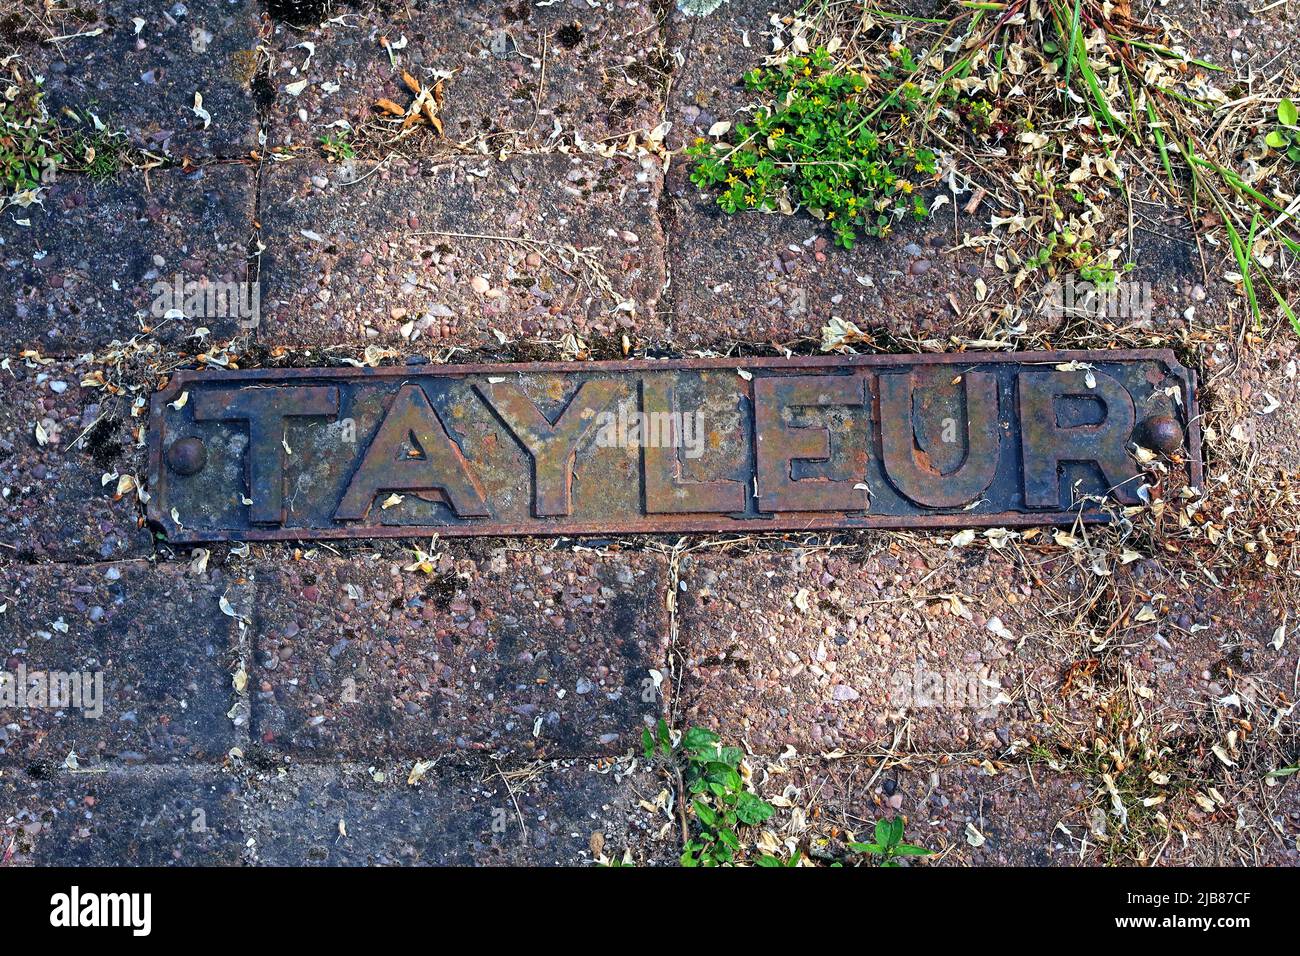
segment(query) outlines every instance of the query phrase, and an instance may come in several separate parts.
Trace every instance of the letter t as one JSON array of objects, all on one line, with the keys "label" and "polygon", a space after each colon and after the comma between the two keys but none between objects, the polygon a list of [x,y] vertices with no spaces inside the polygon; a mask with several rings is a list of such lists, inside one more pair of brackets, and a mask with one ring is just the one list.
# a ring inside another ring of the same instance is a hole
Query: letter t
[{"label": "letter t", "polygon": [[338,390],[334,387],[247,387],[200,391],[195,399],[193,415],[196,421],[247,421],[249,429],[248,468],[249,492],[253,502],[250,508],[250,521],[257,524],[278,524],[283,522],[283,469],[282,444],[286,419],[294,417],[336,416],[338,411]]}]

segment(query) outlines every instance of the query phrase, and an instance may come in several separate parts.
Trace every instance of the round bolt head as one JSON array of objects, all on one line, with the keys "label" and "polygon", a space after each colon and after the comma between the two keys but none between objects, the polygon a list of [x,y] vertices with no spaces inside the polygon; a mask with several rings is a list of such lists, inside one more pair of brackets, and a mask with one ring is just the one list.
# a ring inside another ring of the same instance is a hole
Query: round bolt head
[{"label": "round bolt head", "polygon": [[1182,447],[1184,438],[1183,432],[1177,421],[1171,415],[1154,415],[1144,420],[1139,427],[1137,437],[1138,443],[1167,455],[1175,453]]},{"label": "round bolt head", "polygon": [[207,453],[206,448],[202,440],[196,437],[188,437],[179,439],[171,444],[166,454],[166,460],[170,469],[179,475],[188,476],[195,474],[203,469],[207,461]]}]

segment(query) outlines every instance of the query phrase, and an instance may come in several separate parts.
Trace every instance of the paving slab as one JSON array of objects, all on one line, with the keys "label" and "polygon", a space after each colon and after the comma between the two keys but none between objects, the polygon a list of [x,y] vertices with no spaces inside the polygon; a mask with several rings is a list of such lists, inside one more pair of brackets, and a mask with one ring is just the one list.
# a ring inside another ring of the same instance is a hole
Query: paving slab
[{"label": "paving slab", "polygon": [[[780,809],[766,825],[787,857],[789,844],[797,844],[807,859],[819,864],[862,862],[845,844],[870,839],[876,819],[902,817],[905,841],[933,851],[930,857],[903,861],[914,866],[1025,866],[1132,865],[1136,854],[1144,851],[1146,863],[1167,866],[1294,865],[1299,857],[1294,842],[1300,827],[1296,788],[1266,787],[1253,780],[1232,789],[1232,803],[1214,814],[1174,812],[1162,804],[1181,826],[1171,834],[1150,817],[1132,817],[1129,828],[1119,827],[1103,779],[1076,767],[1060,771],[1038,760],[936,762],[934,757],[897,755],[887,761],[851,756],[832,759],[784,758],[755,769],[762,795],[792,809]],[[1243,821],[1260,839],[1243,838]]]},{"label": "paving slab", "polygon": [[997,752],[1038,725],[1032,703],[1018,692],[1023,667],[1041,660],[1044,669],[1067,667],[1073,651],[1059,647],[1052,611],[1078,587],[1078,575],[1065,556],[1049,557],[1032,570],[990,549],[959,550],[897,540],[867,556],[790,550],[740,556],[698,555],[683,560],[679,626],[685,663],[679,692],[684,723],[705,725],[747,742],[755,753],[776,755],[789,744],[803,752],[854,751],[890,742],[897,728],[904,729],[910,749]]},{"label": "paving slab", "polygon": [[[490,153],[602,141],[648,130],[660,122],[668,64],[659,48],[659,5],[645,0],[619,0],[598,4],[569,0],[544,4],[473,1],[452,4],[386,5],[376,10],[363,3],[322,25],[303,27],[277,23],[272,40],[275,101],[271,110],[270,145],[316,148],[329,126],[343,120],[357,132],[349,138],[372,158],[381,158],[392,147],[408,153],[434,154],[481,146]],[[405,108],[414,97],[401,78],[405,71],[429,88],[443,81],[442,136],[429,127],[397,140],[400,122],[382,125],[376,103],[383,98]]]},{"label": "paving slab", "polygon": [[428,770],[415,785],[409,784],[410,765],[347,769],[299,768],[260,777],[247,791],[244,825],[253,844],[250,853],[257,864],[285,866],[422,865],[488,866],[497,865],[591,865],[601,854],[620,859],[628,849],[638,864],[671,862],[679,839],[675,831],[661,833],[663,818],[651,816],[638,806],[639,799],[652,799],[662,784],[643,772],[623,775],[612,764],[600,766],[578,761],[513,767],[486,762],[470,766],[443,764]]},{"label": "paving slab", "polygon": [[629,334],[653,335],[659,327],[655,307],[665,282],[662,243],[654,211],[660,187],[658,169],[629,160],[551,154],[515,157],[503,163],[489,158],[409,163],[395,158],[391,163],[284,162],[268,168],[263,189],[262,322],[258,337],[268,345],[500,346],[499,332],[508,339]]},{"label": "paving slab", "polygon": [[0,765],[42,772],[67,764],[94,768],[105,764],[219,761],[239,739],[239,729],[227,714],[236,701],[231,679],[239,665],[236,621],[222,610],[223,595],[237,613],[248,614],[239,581],[214,571],[192,576],[184,565],[154,566],[144,561],[79,566],[19,565],[0,567],[0,648],[4,655],[4,707],[0,711]]},{"label": "paving slab", "polygon": [[[1274,644],[1280,627],[1289,636],[1294,628],[1294,609],[1285,584],[1244,571],[1215,586],[1197,569],[1195,561],[1170,559],[1138,561],[1116,571],[1117,599],[1126,612],[1116,633],[1122,657],[1131,661],[1144,684],[1152,690],[1150,709],[1158,721],[1214,727],[1214,712],[1250,719],[1264,727],[1272,723],[1279,707],[1285,709],[1295,693],[1295,676],[1300,665],[1300,643],[1287,636],[1278,647]],[[1289,715],[1279,717],[1282,733],[1294,733],[1300,722]],[[1226,708],[1220,702],[1234,695],[1238,703]]]},{"label": "paving slab", "polygon": [[129,401],[108,395],[102,388],[81,385],[102,370],[87,362],[63,361],[45,363],[10,358],[7,371],[0,371],[0,561],[47,559],[82,562],[149,555],[152,549],[150,532],[142,526],[142,512],[137,493],[122,481],[145,480],[146,456],[136,431],[143,423],[130,417]]},{"label": "paving slab", "polygon": [[145,767],[90,774],[60,770],[40,779],[8,772],[0,780],[0,830],[7,864],[49,866],[218,866],[239,864],[243,849],[238,778],[213,769],[170,769]]},{"label": "paving slab", "polygon": [[[716,192],[699,189],[688,180],[692,162],[682,155],[667,179],[663,208],[667,223],[675,340],[689,346],[720,346],[731,341],[785,344],[803,338],[819,339],[821,327],[833,316],[882,333],[884,346],[894,337],[947,341],[949,337],[1004,340],[1027,335],[1040,344],[1079,331],[1031,278],[1020,291],[1009,290],[994,257],[996,245],[985,251],[964,244],[967,239],[989,235],[994,218],[1013,215],[993,180],[980,180],[990,192],[970,213],[971,191],[949,194],[948,179],[916,183],[932,207],[945,193],[950,201],[925,222],[900,221],[886,240],[862,236],[851,251],[833,246],[830,233],[805,212],[784,215],[753,212],[728,215],[716,206]],[[735,0],[710,17],[690,17],[676,10],[669,20],[669,47],[680,58],[668,104],[669,144],[680,147],[708,134],[714,123],[746,121],[755,102],[741,78],[772,52],[772,5],[754,0]],[[1126,253],[1138,266],[1126,280],[1151,284],[1150,316],[1125,315],[1124,324],[1177,335],[1190,325],[1185,310],[1201,301],[1191,291],[1201,277],[1201,255],[1181,211],[1160,209],[1166,198],[1154,182],[1137,175],[1134,196],[1141,201],[1131,224],[1122,205],[1115,204],[1109,219],[1098,226],[1135,246]],[[941,5],[924,1],[905,5],[909,13],[920,17],[942,15]],[[956,166],[960,173],[974,172],[964,160]]]},{"label": "paving slab", "polygon": [[949,334],[975,336],[989,318],[976,302],[974,283],[984,273],[982,265],[964,253],[949,255],[954,238],[950,228],[936,222],[901,225],[889,239],[863,238],[851,251],[833,247],[830,235],[808,216],[752,213],[726,214],[716,205],[715,196],[692,185],[685,161],[669,171],[665,199],[673,317],[670,339],[684,347],[722,349],[732,342],[784,344],[821,337],[821,329],[834,317],[853,323],[863,330],[880,329],[892,335],[945,339]]},{"label": "paving slab", "polygon": [[666,566],[663,558],[648,554],[527,553],[503,549],[487,562],[445,555],[432,574],[402,570],[414,560],[300,561],[258,568],[252,682],[253,739],[264,746],[312,760],[401,755],[422,758],[454,750],[477,750],[555,757],[618,755],[637,746],[642,728],[661,713],[660,691],[652,673],[667,670]]},{"label": "paving slab", "polygon": [[1202,394],[1206,395],[1206,423],[1232,463],[1253,475],[1262,487],[1300,477],[1300,444],[1294,439],[1300,426],[1300,341],[1283,331],[1253,348],[1237,350],[1224,343],[1205,350]]},{"label": "paving slab", "polygon": [[28,71],[43,78],[46,107],[61,124],[91,129],[94,116],[110,131],[125,133],[133,144],[156,154],[177,158],[244,157],[255,147],[258,124],[257,106],[253,90],[257,70],[261,4],[253,0],[189,0],[185,3],[142,4],[131,0],[99,0],[95,3],[71,3],[53,12],[13,12],[0,33],[14,45]]},{"label": "paving slab", "polygon": [[[248,165],[209,165],[187,173],[178,169],[123,173],[116,179],[98,184],[82,177],[62,177],[43,194],[43,202],[23,210],[9,209],[0,221],[0,329],[9,348],[32,348],[48,355],[77,356],[152,329],[157,339],[186,350],[201,351],[200,339],[188,338],[205,327],[214,339],[227,340],[242,332],[240,310],[226,299],[212,297],[217,308],[196,307],[197,296],[183,291],[186,282],[206,290],[218,283],[241,283],[247,280],[247,253],[253,225],[255,171]],[[165,318],[171,308],[189,311],[183,317]],[[179,276],[183,294],[174,295]]]},{"label": "paving slab", "polygon": [[1262,69],[1288,47],[1291,39],[1285,10],[1265,6],[1258,7],[1232,2],[1199,3],[1195,0],[1170,0],[1160,11],[1160,21],[1171,26],[1190,57],[1206,60],[1222,67],[1235,68],[1243,72]]},{"label": "paving slab", "polygon": [[[974,217],[955,212],[951,203],[930,221],[901,223],[886,240],[864,237],[849,251],[833,246],[831,233],[804,212],[791,215],[751,213],[728,215],[717,206],[715,192],[698,189],[689,179],[692,161],[681,155],[669,173],[665,197],[675,341],[687,347],[723,346],[730,341],[783,343],[820,336],[820,330],[833,317],[897,335],[937,338],[978,334],[1001,303],[979,301],[975,288],[977,278],[994,276],[993,266],[971,250],[955,250],[965,234],[982,232],[989,222],[987,208]],[[754,0],[735,0],[710,17],[690,17],[674,12],[668,42],[683,62],[675,72],[668,108],[671,145],[687,145],[720,121],[744,122],[754,97],[743,88],[743,73],[760,65],[771,49],[772,5]]]},{"label": "paving slab", "polygon": [[1082,836],[1087,824],[1078,825],[1093,789],[1077,776],[1026,769],[1023,765],[989,769],[962,763],[940,766],[924,761],[886,765],[848,756],[842,759],[781,761],[769,768],[780,772],[767,776],[759,791],[769,798],[781,797],[805,811],[798,821],[787,811],[781,811],[768,822],[779,841],[796,840],[808,859],[818,864],[864,862],[864,858],[847,850],[847,842],[871,842],[876,820],[900,817],[905,821],[904,841],[932,850],[932,856],[904,861],[913,866],[1078,866],[1077,845],[1057,826],[1062,823]]}]

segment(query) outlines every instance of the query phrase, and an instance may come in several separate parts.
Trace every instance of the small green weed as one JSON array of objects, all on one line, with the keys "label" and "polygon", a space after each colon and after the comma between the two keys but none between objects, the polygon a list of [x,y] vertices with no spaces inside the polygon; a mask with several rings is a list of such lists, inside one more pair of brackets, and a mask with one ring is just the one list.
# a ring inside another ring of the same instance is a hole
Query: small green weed
[{"label": "small green weed", "polygon": [[677,779],[680,791],[692,797],[690,808],[698,825],[696,832],[687,835],[681,859],[683,867],[732,865],[742,853],[738,828],[762,823],[775,812],[772,806],[746,789],[740,772],[744,753],[738,748],[723,745],[718,734],[696,726],[683,733],[676,745],[666,722],[660,719],[653,734],[648,728],[643,729],[643,748],[646,759],[670,771]]},{"label": "small green weed", "polygon": [[874,841],[865,843],[854,842],[846,845],[852,852],[878,858],[880,867],[899,867],[898,858],[932,855],[933,852],[923,847],[902,842],[905,824],[902,817],[895,817],[891,820],[881,819],[875,824]]},{"label": "small green weed", "polygon": [[1135,264],[1131,262],[1117,265],[1108,257],[1095,251],[1091,241],[1079,238],[1070,228],[1066,227],[1059,231],[1048,234],[1044,245],[1025,259],[1024,267],[1028,270],[1044,270],[1053,277],[1063,268],[1077,273],[1081,280],[1094,284],[1099,289],[1116,289],[1120,276],[1134,270]]},{"label": "small green weed", "polygon": [[354,159],[356,155],[355,149],[350,141],[348,131],[341,131],[337,133],[328,133],[321,137],[320,144],[323,153],[333,161],[338,162],[348,161]]},{"label": "small green weed", "polygon": [[[921,87],[906,78],[918,68],[909,49],[899,46],[892,52],[893,67],[874,77],[844,69],[820,46],[808,56],[794,56],[779,65],[752,70],[745,77],[747,88],[771,102],[754,110],[752,122],[736,124],[732,143],[699,137],[686,151],[695,162],[691,180],[699,186],[720,189],[717,204],[729,214],[748,210],[792,212],[797,204],[828,225],[838,245],[851,249],[858,233],[887,237],[895,221],[909,214],[920,220],[928,216],[928,207],[917,190],[917,177],[933,177],[937,170],[934,152],[914,145],[911,128],[913,117],[926,109]],[[872,95],[877,84],[889,88],[883,96]],[[727,127],[716,134],[721,137],[731,130]]]},{"label": "small green weed", "polygon": [[54,127],[41,104],[41,92],[34,88],[25,88],[0,97],[0,188],[6,196],[40,187],[45,170],[62,164],[63,158],[53,146]]},{"label": "small green weed", "polygon": [[129,164],[133,151],[124,134],[101,130],[89,135],[78,133],[73,135],[67,147],[69,170],[85,175],[97,183],[104,183],[114,178]]},{"label": "small green weed", "polygon": [[1266,142],[1268,146],[1282,153],[1294,163],[1300,163],[1300,128],[1297,128],[1297,107],[1291,99],[1287,98],[1280,101],[1277,111],[1277,118],[1280,125],[1266,134]]}]

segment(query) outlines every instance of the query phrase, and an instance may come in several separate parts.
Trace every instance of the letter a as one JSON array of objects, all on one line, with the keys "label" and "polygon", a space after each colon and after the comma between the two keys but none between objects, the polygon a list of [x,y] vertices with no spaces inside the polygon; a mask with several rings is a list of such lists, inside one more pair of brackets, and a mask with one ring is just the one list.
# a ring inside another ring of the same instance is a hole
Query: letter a
[{"label": "letter a", "polygon": [[335,520],[360,520],[365,518],[378,493],[404,491],[436,495],[462,517],[485,517],[489,514],[483,491],[456,443],[450,437],[422,389],[418,385],[407,383],[399,390],[377,433],[372,440],[335,513]]}]

